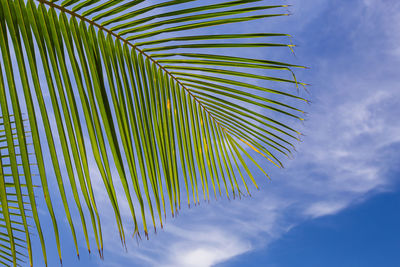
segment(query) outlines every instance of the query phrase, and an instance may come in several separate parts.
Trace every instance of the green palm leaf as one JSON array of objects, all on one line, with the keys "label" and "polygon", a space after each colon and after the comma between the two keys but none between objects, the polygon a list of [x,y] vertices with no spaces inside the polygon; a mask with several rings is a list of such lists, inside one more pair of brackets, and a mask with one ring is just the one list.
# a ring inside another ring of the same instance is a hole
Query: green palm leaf
[{"label": "green palm leaf", "polygon": [[[34,153],[32,153],[33,146],[31,137],[27,120],[22,120],[22,125],[15,122],[15,116],[10,116],[7,107],[2,110],[4,116],[0,118],[0,200],[1,207],[0,214],[0,263],[6,266],[13,264],[21,266],[21,264],[26,263],[26,258],[25,254],[28,254],[30,259],[32,258],[32,249],[30,237],[31,231],[31,227],[30,223],[37,222],[40,238],[43,239],[35,203],[33,188],[33,180],[35,173]],[[4,108],[5,97],[2,102]],[[2,79],[0,74],[0,81]]]},{"label": "green palm leaf", "polygon": [[[242,186],[249,195],[248,181],[259,187],[245,160],[250,161],[268,177],[263,165],[250,154],[261,155],[276,166],[282,167],[281,156],[290,156],[294,140],[299,140],[299,133],[281,117],[303,120],[302,104],[308,101],[289,90],[305,84],[297,81],[293,70],[304,67],[283,62],[237,56],[239,50],[254,47],[272,49],[282,47],[291,49],[290,35],[277,33],[224,33],[222,25],[286,16],[285,9],[288,5],[266,5],[260,0],[221,1],[215,4],[207,4],[192,0],[172,0],[148,5],[145,0],[133,1],[66,0],[62,1],[32,0],[0,0],[0,47],[1,51],[0,90],[0,108],[3,119],[3,128],[0,138],[8,152],[9,163],[0,162],[0,188],[2,208],[0,230],[0,259],[3,264],[16,266],[21,259],[22,250],[27,249],[31,266],[32,257],[27,213],[31,214],[42,245],[44,261],[47,265],[46,248],[35,204],[30,156],[34,156],[37,166],[38,178],[52,222],[59,255],[61,261],[61,242],[50,193],[60,195],[79,257],[78,234],[83,233],[89,252],[94,241],[101,257],[103,249],[102,227],[93,184],[93,172],[98,171],[112,207],[122,243],[126,240],[119,199],[128,203],[133,224],[133,235],[143,231],[146,237],[150,228],[163,227],[163,219],[169,211],[173,217],[186,200],[188,205],[199,203],[202,194],[205,200],[225,194],[228,198],[242,195]],[[52,168],[58,185],[58,192],[48,186],[47,168]],[[196,29],[215,26],[222,33],[198,35]],[[77,230],[70,212],[71,206],[77,206],[81,228]],[[32,152],[27,149],[26,126],[30,129]],[[123,185],[123,195],[117,193],[114,183],[116,179]],[[11,206],[20,218],[17,222],[12,219]],[[18,141],[19,155],[15,155],[14,139]],[[69,199],[65,189],[71,189],[74,198]],[[258,81],[267,81],[271,86],[258,85]],[[46,156],[51,158],[50,166],[43,161]],[[97,166],[88,165],[92,156]],[[50,122],[49,116],[55,116],[55,125]],[[22,111],[27,111],[27,119],[23,120]],[[16,231],[24,234],[23,238],[16,235]],[[24,201],[31,207],[28,213]],[[50,100],[46,103],[44,95],[48,95]],[[260,69],[271,74],[260,74]],[[187,196],[181,199],[184,190]],[[8,186],[14,189],[10,194]],[[13,121],[9,120],[12,111]]]}]

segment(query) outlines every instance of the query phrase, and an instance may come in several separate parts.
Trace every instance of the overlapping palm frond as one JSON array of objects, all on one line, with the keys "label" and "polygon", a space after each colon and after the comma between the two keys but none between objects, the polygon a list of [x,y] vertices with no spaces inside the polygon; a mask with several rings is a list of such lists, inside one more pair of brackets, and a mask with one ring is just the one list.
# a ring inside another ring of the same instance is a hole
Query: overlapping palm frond
[{"label": "overlapping palm frond", "polygon": [[[153,2],[144,0],[69,0],[59,1],[37,0],[0,0],[1,108],[4,119],[12,111],[19,143],[23,149],[25,145],[22,110],[26,110],[41,187],[53,225],[59,254],[61,260],[61,244],[51,196],[57,193],[61,198],[79,256],[76,225],[69,208],[74,205],[78,210],[87,248],[91,249],[88,229],[92,229],[97,248],[102,256],[103,245],[101,223],[93,186],[93,168],[97,168],[113,209],[121,240],[125,243],[125,231],[114,182],[116,178],[122,184],[124,197],[129,206],[134,227],[133,233],[138,235],[141,226],[146,236],[150,227],[162,226],[168,209],[173,216],[183,203],[194,204],[213,195],[241,196],[242,185],[249,194],[248,180],[257,185],[246,160],[253,162],[263,173],[267,174],[251,154],[260,154],[270,162],[281,168],[280,155],[289,156],[300,133],[286,123],[285,117],[302,120],[303,112],[300,107],[307,101],[291,91],[303,83],[296,80],[293,70],[302,66],[264,59],[242,56],[239,52],[256,47],[274,48],[281,47],[292,48],[287,34],[247,32],[228,33],[223,29],[227,25],[289,15],[285,12],[287,5],[269,5],[261,0],[220,1],[216,3],[192,0],[170,0]],[[44,259],[47,265],[45,243],[34,202],[32,176],[29,167],[29,150],[21,149],[22,166],[36,230],[42,243]],[[50,153],[51,164],[58,187],[58,193],[49,187],[43,151]],[[29,251],[29,234],[22,204],[22,193],[17,192],[18,206]],[[17,263],[16,242],[10,241],[9,246],[13,265]],[[7,213],[3,214],[6,224],[8,241],[14,239]],[[216,33],[203,35],[199,29],[210,27]],[[65,189],[70,188],[73,193],[73,200],[68,198]],[[7,134],[7,148],[12,151],[13,146]],[[23,186],[14,182],[15,190],[21,192]],[[95,167],[88,165],[91,156],[96,163]],[[286,42],[268,41],[276,39],[287,38]],[[17,172],[15,160],[13,167],[13,178]],[[51,123],[50,116],[54,116],[55,123]],[[2,198],[7,197],[2,187]],[[64,184],[63,175],[70,185]],[[33,260],[29,252],[30,265]]]},{"label": "overlapping palm frond", "polygon": [[[21,125],[17,126],[14,120],[14,116],[9,116],[9,110],[1,110],[3,115],[0,119],[0,202],[1,206],[0,215],[0,264],[7,266],[11,264],[21,266],[26,263],[26,254],[32,255],[30,236],[31,223],[33,222],[31,213],[37,218],[34,194],[33,189],[32,178],[35,172],[35,163],[34,154],[32,150],[32,143],[27,120],[23,120]],[[23,156],[21,151],[26,151],[27,157]],[[30,205],[33,204],[33,213]]]}]

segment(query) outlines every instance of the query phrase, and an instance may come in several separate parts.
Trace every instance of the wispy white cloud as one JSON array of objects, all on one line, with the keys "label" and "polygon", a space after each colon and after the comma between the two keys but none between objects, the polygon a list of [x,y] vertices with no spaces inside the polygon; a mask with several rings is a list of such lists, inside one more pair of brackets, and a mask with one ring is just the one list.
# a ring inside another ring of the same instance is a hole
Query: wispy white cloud
[{"label": "wispy white cloud", "polygon": [[314,218],[320,217],[322,216],[334,214],[343,209],[346,205],[346,204],[339,201],[331,201],[333,202],[325,201],[320,201],[322,202],[317,202],[313,204],[312,204],[305,210],[305,214],[308,215],[312,216]]},{"label": "wispy white cloud", "polygon": [[251,249],[251,245],[250,242],[245,242],[237,236],[233,235],[228,231],[225,231],[219,227],[207,226],[199,229],[191,230],[174,227],[169,228],[169,232],[173,234],[177,239],[168,250],[169,251],[166,263],[160,265],[169,266],[210,266],[241,254]]}]

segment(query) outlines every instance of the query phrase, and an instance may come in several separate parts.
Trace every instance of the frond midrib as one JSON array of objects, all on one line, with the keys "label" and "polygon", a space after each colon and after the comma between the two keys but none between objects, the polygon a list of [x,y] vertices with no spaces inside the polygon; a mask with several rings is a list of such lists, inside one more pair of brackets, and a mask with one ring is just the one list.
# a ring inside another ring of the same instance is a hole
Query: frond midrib
[{"label": "frond midrib", "polygon": [[70,15],[83,21],[88,23],[105,32],[111,35],[125,44],[131,47],[154,63],[182,87],[189,95],[191,97],[199,104],[199,106],[203,108],[209,116],[218,126],[222,130],[226,133],[226,129],[220,123],[212,114],[192,92],[176,77],[171,73],[161,64],[137,46],[131,42],[122,37],[116,33],[97,23],[85,17],[62,6],[56,4],[52,2],[45,0],[36,0],[36,1]]}]

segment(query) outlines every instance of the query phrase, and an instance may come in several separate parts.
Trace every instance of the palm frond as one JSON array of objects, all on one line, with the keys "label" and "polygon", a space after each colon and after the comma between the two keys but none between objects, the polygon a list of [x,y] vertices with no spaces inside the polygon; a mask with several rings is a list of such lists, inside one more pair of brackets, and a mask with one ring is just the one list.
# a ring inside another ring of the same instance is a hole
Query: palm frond
[{"label": "palm frond", "polygon": [[[35,225],[42,243],[44,260],[47,265],[46,251],[34,200],[32,177],[24,129],[22,110],[26,111],[40,183],[53,225],[59,255],[61,261],[61,246],[56,218],[50,193],[55,194],[48,184],[43,151],[49,151],[58,189],[79,257],[78,234],[83,232],[88,250],[92,251],[89,229],[92,229],[97,249],[102,257],[103,245],[101,223],[93,185],[93,168],[97,168],[113,209],[121,240],[125,244],[125,232],[118,200],[114,182],[117,176],[123,188],[124,200],[128,203],[134,227],[133,234],[139,234],[141,226],[146,237],[150,228],[162,227],[168,209],[173,217],[185,200],[188,205],[199,203],[201,194],[206,201],[212,195],[241,196],[243,186],[250,195],[248,180],[257,187],[256,181],[246,161],[250,161],[268,177],[264,169],[251,154],[260,155],[278,167],[282,167],[281,156],[289,156],[300,133],[287,123],[288,119],[303,120],[302,106],[307,100],[290,91],[305,83],[297,81],[294,71],[302,66],[271,60],[238,56],[242,50],[257,47],[268,49],[292,48],[288,34],[251,32],[228,33],[224,31],[224,25],[286,16],[286,5],[266,5],[260,0],[221,1],[213,4],[192,0],[175,0],[147,4],[146,0],[132,1],[67,0],[61,1],[33,0],[0,0],[0,50],[2,62],[0,73],[0,94],[5,133],[8,151],[15,151],[9,114],[12,109],[22,164],[19,168],[15,159],[10,163],[21,224],[32,265],[29,235],[21,188],[26,188]],[[1,183],[2,208],[9,251],[3,259],[16,264],[18,243],[13,234],[7,199],[6,182],[5,177]],[[78,208],[81,228],[78,232],[70,211],[71,205]],[[215,28],[216,34],[199,34],[198,30],[207,27]],[[18,181],[18,171],[23,169],[25,185]],[[66,189],[72,189],[73,199],[67,198]],[[96,167],[88,165],[91,157],[96,161]],[[68,177],[69,185],[64,184],[63,174]],[[181,199],[181,191],[186,191],[186,200]],[[55,116],[55,126],[51,122],[49,116]],[[44,94],[49,95],[50,103],[46,103]]]},{"label": "palm frond", "polygon": [[[10,115],[6,107],[3,105],[1,110],[3,117],[0,117],[0,201],[1,205],[0,216],[0,263],[5,266],[19,265],[26,263],[27,253],[32,259],[32,249],[30,237],[31,227],[30,223],[36,221],[40,228],[35,202],[33,187],[34,187],[32,178],[35,178],[35,161],[32,140],[30,134],[28,121],[24,119],[19,127],[15,121],[15,116]],[[39,236],[43,238],[39,227]],[[4,92],[4,88],[0,91]],[[2,79],[0,74],[0,81]],[[2,103],[4,104],[4,97]]]}]

